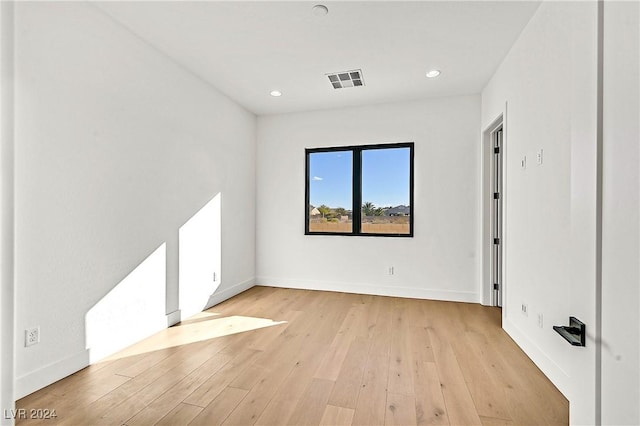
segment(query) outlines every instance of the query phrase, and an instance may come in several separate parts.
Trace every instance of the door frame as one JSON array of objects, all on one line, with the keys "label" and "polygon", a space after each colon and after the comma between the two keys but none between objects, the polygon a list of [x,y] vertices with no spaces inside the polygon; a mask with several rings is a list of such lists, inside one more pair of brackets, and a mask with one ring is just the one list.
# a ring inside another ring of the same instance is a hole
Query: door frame
[{"label": "door frame", "polygon": [[480,238],[481,268],[481,304],[488,306],[496,306],[497,301],[493,287],[492,277],[493,257],[493,245],[492,222],[494,216],[492,199],[494,190],[493,164],[494,160],[493,149],[493,141],[494,133],[502,127],[502,145],[501,150],[502,172],[502,190],[501,194],[502,206],[501,234],[502,257],[502,283],[501,294],[503,319],[506,315],[506,297],[507,291],[506,280],[506,248],[507,240],[506,236],[507,206],[506,200],[507,184],[507,167],[505,167],[507,155],[507,136],[506,103],[505,108],[482,132],[481,142],[480,217],[480,226],[481,234]]},{"label": "door frame", "polygon": [[15,407],[15,362],[14,351],[15,347],[14,332],[15,323],[14,310],[15,305],[14,254],[14,208],[14,94],[14,1],[1,1],[0,7],[0,90],[3,94],[0,98],[0,199],[1,208],[0,213],[0,325],[2,338],[0,342],[0,425],[14,425],[14,420],[11,415],[7,416]]}]

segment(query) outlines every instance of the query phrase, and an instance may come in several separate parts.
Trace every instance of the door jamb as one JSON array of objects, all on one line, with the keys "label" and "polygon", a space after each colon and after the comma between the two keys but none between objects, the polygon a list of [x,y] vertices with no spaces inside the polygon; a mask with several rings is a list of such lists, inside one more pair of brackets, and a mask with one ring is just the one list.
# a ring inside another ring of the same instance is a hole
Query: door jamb
[{"label": "door jamb", "polygon": [[493,133],[501,127],[503,134],[501,152],[501,156],[503,164],[502,171],[502,235],[501,239],[502,251],[502,309],[503,319],[506,315],[506,294],[507,290],[505,285],[506,279],[506,201],[507,176],[506,157],[507,147],[506,104],[505,109],[482,131],[481,156],[480,223],[481,236],[480,240],[481,250],[481,301],[484,306],[496,306],[495,294],[492,281],[491,272],[493,261],[493,239],[491,223],[492,213],[493,176],[492,169],[494,159],[493,152]]}]

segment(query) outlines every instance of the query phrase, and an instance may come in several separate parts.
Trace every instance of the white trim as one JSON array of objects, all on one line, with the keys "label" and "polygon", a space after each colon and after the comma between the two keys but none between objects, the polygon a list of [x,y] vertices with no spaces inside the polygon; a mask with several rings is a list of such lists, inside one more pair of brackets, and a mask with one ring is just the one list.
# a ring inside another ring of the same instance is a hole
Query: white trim
[{"label": "white trim", "polygon": [[167,314],[166,313],[167,327],[170,327],[180,322],[181,318],[181,310],[179,309]]},{"label": "white trim", "polygon": [[507,247],[509,243],[508,228],[508,187],[509,182],[508,175],[508,152],[509,148],[508,137],[508,101],[505,101],[504,109],[502,117],[502,132],[503,136],[502,141],[502,195],[502,236],[502,287],[501,291],[502,311],[502,322],[505,323],[508,313],[508,305],[507,300],[509,276],[508,275],[508,256]]},{"label": "white trim", "polygon": [[89,350],[84,350],[69,357],[63,359],[26,374],[16,379],[16,399],[19,399],[47,386],[72,374],[88,366],[89,364]]},{"label": "white trim", "polygon": [[[491,276],[491,271],[493,263],[493,253],[491,241],[492,237],[492,228],[487,222],[492,219],[493,211],[492,204],[489,200],[493,190],[493,177],[492,168],[494,160],[493,153],[493,135],[501,126],[503,129],[502,157],[504,165],[506,139],[505,124],[506,112],[502,111],[482,132],[481,142],[480,173],[480,211],[479,228],[480,232],[479,243],[479,249],[481,262],[480,273],[480,287],[481,303],[486,306],[495,306],[496,304]],[[503,222],[502,230],[503,234],[503,268],[502,275],[504,283],[504,240],[505,223],[504,219],[505,203],[504,199],[505,187],[505,166],[502,170],[503,184],[502,190]],[[503,284],[502,293],[503,306],[505,305],[504,288]]]},{"label": "white trim", "polygon": [[15,195],[14,154],[15,144],[14,135],[14,2],[3,0],[0,4],[0,117],[0,240],[0,329],[1,333],[0,348],[0,409],[3,414],[0,418],[0,425],[13,425],[15,420],[5,418],[4,411],[15,409],[15,338],[15,275],[14,270],[15,252],[15,206],[14,199]]},{"label": "white trim", "polygon": [[219,292],[214,293],[210,298],[208,303],[205,309],[209,309],[209,308],[225,301],[255,286],[256,278],[251,278],[249,279],[234,285]]},{"label": "white trim", "polygon": [[427,289],[414,287],[398,286],[384,286],[373,284],[311,280],[270,277],[256,277],[257,285],[284,288],[329,291],[373,295],[399,297],[472,303],[479,303],[480,299],[479,294],[475,292],[469,292],[435,289]]}]

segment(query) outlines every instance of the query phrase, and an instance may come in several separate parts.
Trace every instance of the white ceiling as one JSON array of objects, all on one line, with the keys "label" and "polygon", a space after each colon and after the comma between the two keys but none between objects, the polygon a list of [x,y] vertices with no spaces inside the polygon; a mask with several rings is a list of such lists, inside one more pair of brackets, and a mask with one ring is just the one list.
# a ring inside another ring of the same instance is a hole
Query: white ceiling
[{"label": "white ceiling", "polygon": [[[124,2],[98,3],[99,7],[136,34],[257,115],[341,107],[454,95],[479,93],[491,76],[539,5],[539,1],[429,1],[321,2],[329,8],[329,15],[317,16],[312,11],[313,2],[286,1],[168,2]],[[362,68],[365,86],[333,90],[325,73]],[[426,79],[425,72],[433,67],[443,71],[437,79]],[[284,94],[278,98],[270,96],[271,90],[279,90]]]}]

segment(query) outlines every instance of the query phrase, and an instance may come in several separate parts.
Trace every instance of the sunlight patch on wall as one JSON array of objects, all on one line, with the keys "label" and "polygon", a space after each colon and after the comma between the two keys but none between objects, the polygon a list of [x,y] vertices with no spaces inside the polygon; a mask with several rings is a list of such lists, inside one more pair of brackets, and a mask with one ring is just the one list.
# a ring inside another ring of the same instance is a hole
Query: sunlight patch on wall
[{"label": "sunlight patch on wall", "polygon": [[179,308],[183,319],[188,318],[206,308],[209,298],[217,289],[222,282],[221,261],[221,194],[219,193],[183,225],[179,231]]},{"label": "sunlight patch on wall", "polygon": [[86,346],[90,351],[90,362],[92,363],[141,340],[166,327],[166,244],[163,243],[104,297],[88,311],[85,318],[86,324]]}]

